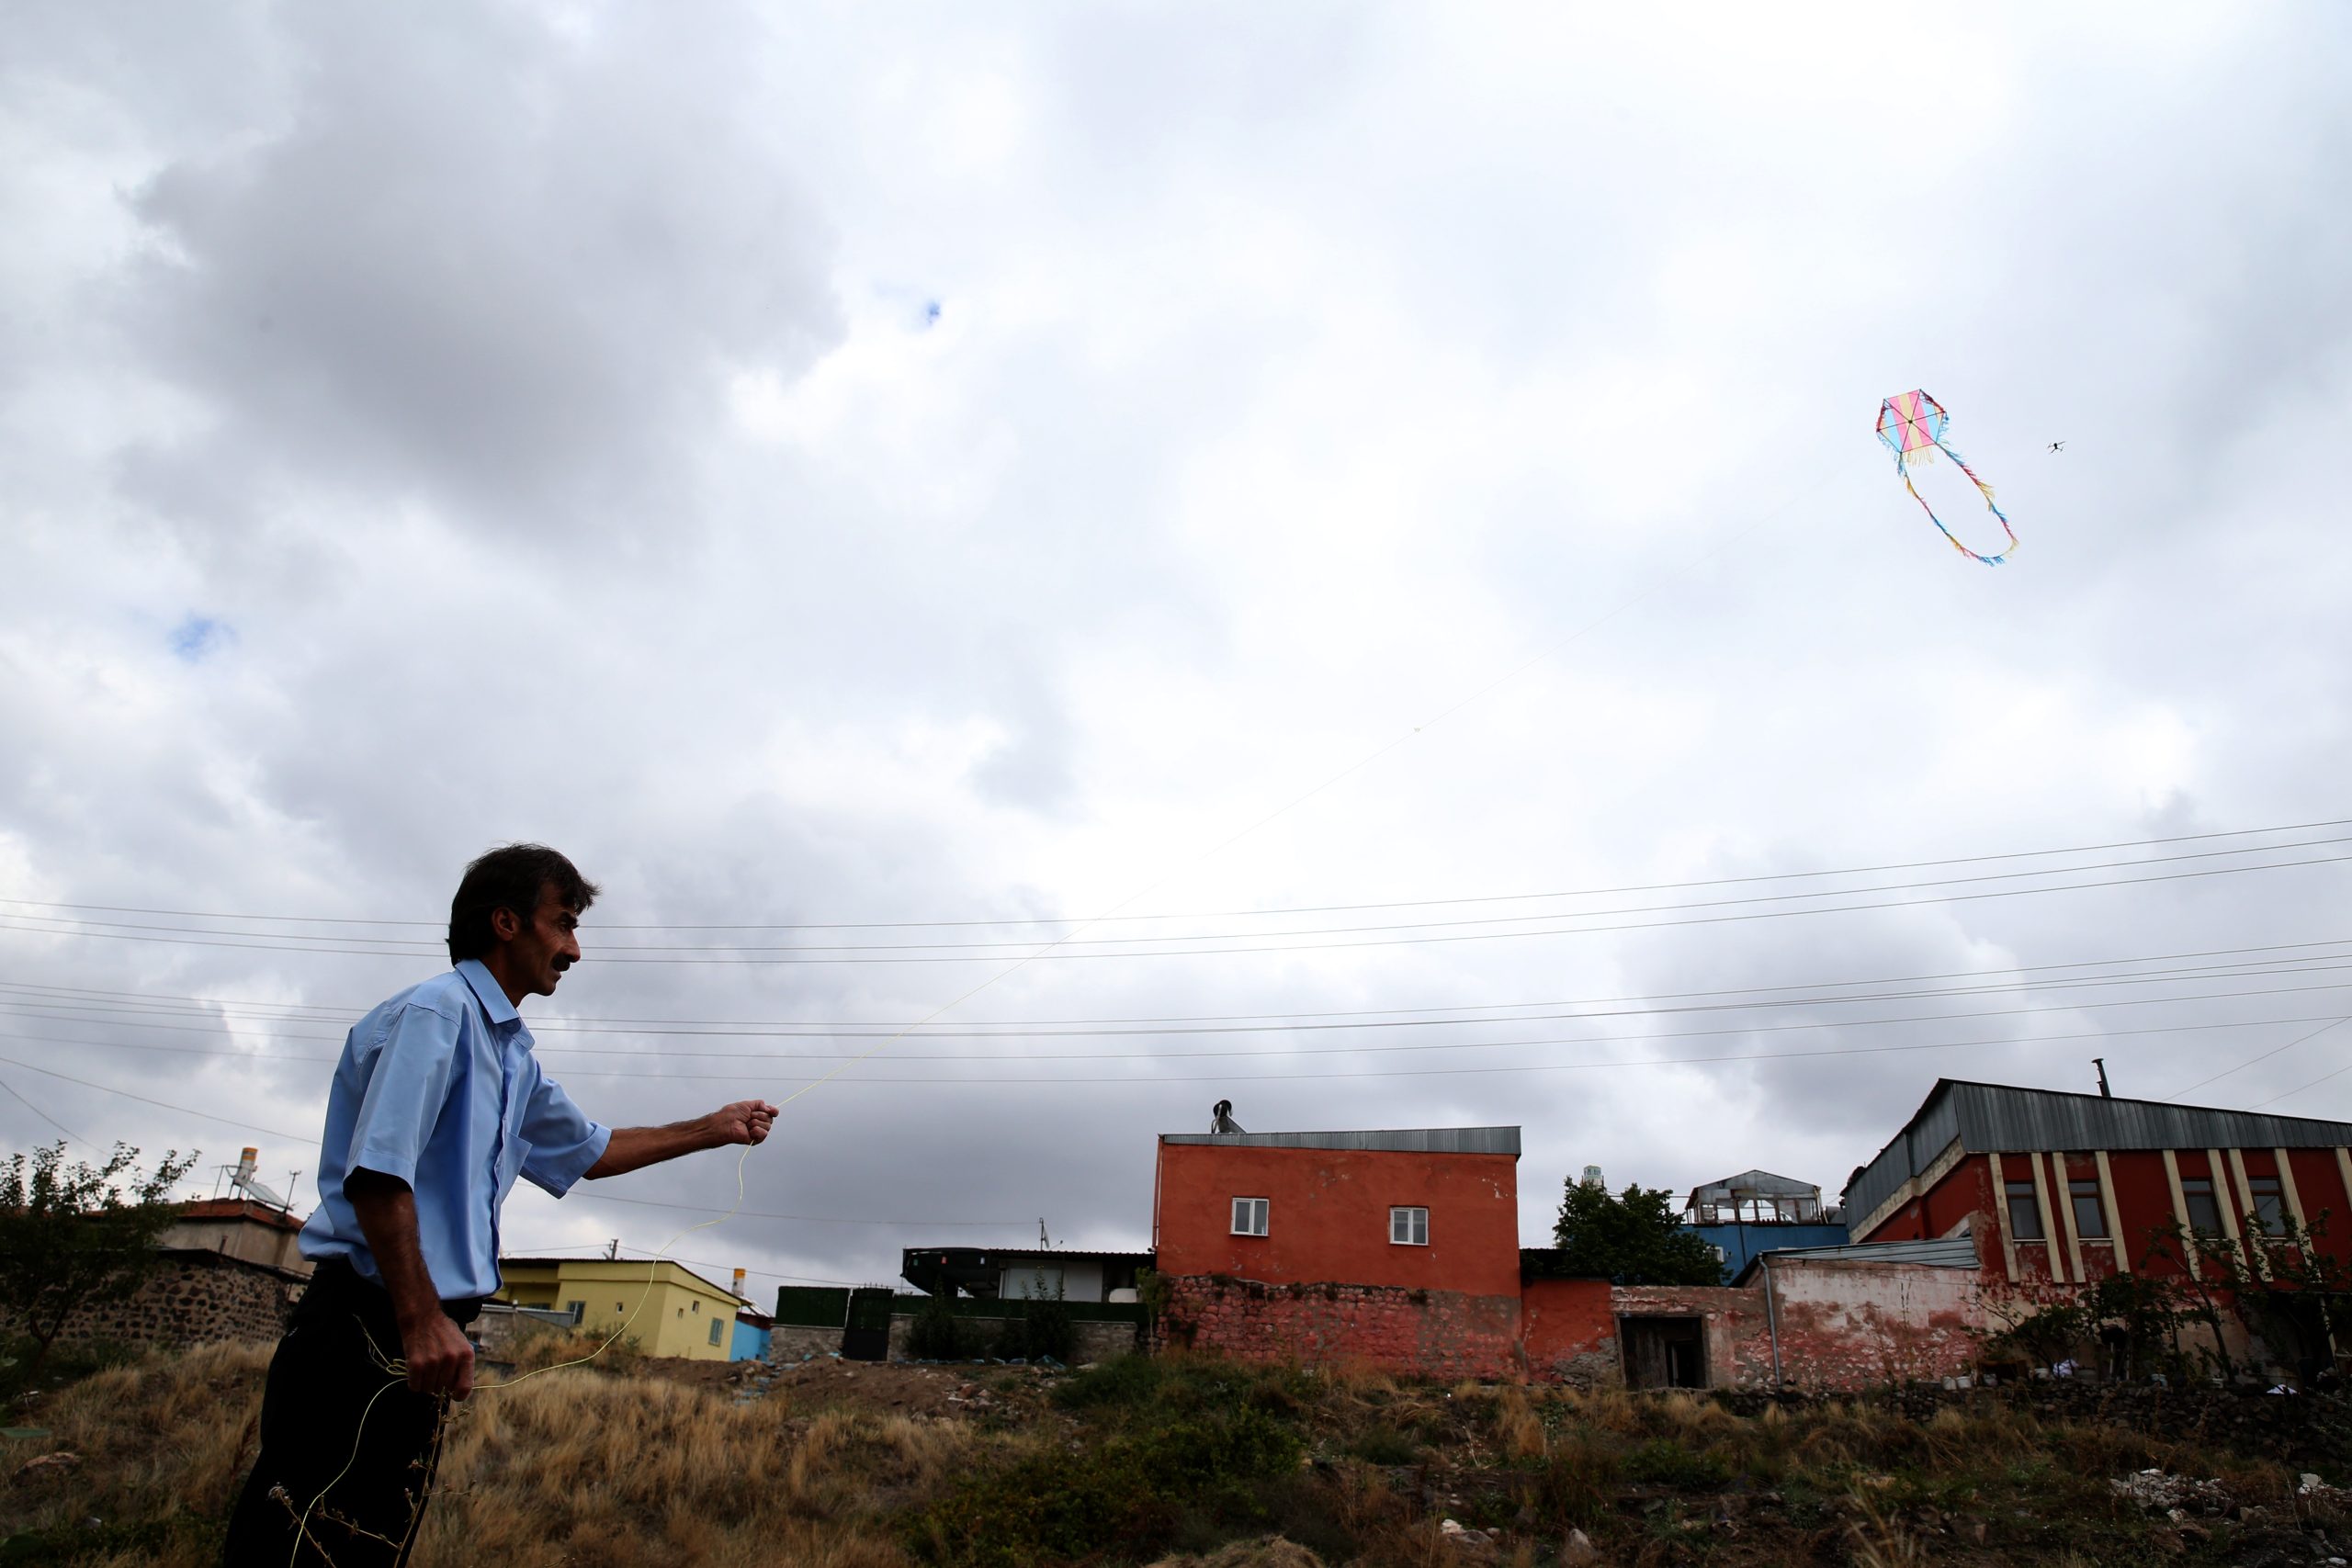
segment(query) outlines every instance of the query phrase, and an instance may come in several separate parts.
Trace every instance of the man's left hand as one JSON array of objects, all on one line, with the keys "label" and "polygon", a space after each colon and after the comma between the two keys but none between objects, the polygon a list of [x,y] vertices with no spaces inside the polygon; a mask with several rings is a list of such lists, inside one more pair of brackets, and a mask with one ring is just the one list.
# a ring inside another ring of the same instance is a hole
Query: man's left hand
[{"label": "man's left hand", "polygon": [[759,1145],[768,1135],[779,1108],[763,1100],[751,1100],[729,1104],[709,1114],[706,1119],[716,1143]]}]

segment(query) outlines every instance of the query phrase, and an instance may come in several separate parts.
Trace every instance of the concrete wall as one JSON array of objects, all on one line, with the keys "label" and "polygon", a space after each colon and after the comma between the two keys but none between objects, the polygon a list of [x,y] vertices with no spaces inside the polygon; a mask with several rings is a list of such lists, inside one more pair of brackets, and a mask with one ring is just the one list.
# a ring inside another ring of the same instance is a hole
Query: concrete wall
[{"label": "concrete wall", "polygon": [[1159,1318],[1159,1344],[1216,1350],[1250,1360],[1294,1360],[1306,1364],[1364,1363],[1430,1377],[1517,1378],[1523,1365],[1519,1347],[1520,1301],[1516,1286],[1507,1295],[1340,1283],[1267,1284],[1212,1276],[1164,1279],[1169,1293]]},{"label": "concrete wall", "polygon": [[156,1245],[163,1249],[223,1253],[238,1259],[307,1276],[312,1266],[299,1251],[300,1222],[262,1205],[232,1200],[212,1200],[188,1204],[183,1215],[158,1235]]},{"label": "concrete wall", "polygon": [[1768,1312],[1761,1280],[1745,1288],[1612,1287],[1603,1280],[1537,1280],[1524,1286],[1523,1342],[1530,1378],[1581,1387],[1620,1385],[1624,1378],[1622,1320],[1631,1317],[1690,1318],[1700,1322],[1705,1351],[1709,1388],[1768,1389],[1773,1379],[1773,1326],[1777,1316],[1781,1376],[1786,1386],[1810,1391],[1846,1392],[1905,1382],[1931,1381],[1973,1369],[1984,1339],[1998,1325],[1987,1312],[1977,1271],[1918,1266],[1824,1261],[1777,1265],[1772,1269],[1773,1311]]},{"label": "concrete wall", "polygon": [[[1363,1285],[1444,1291],[1469,1297],[1511,1297],[1518,1294],[1516,1158],[1505,1156],[1160,1144],[1156,1230],[1159,1270],[1163,1277],[1231,1276],[1274,1285],[1343,1280]],[[1417,1206],[1430,1210],[1429,1246],[1396,1246],[1390,1241],[1390,1207]],[[1270,1200],[1268,1235],[1231,1235],[1231,1201],[1238,1196]]]},{"label": "concrete wall", "polygon": [[[1788,1386],[1810,1390],[1849,1391],[1900,1382],[1933,1381],[1972,1370],[1991,1331],[1978,1271],[1908,1265],[1823,1262],[1776,1266],[1771,1269],[1783,1378]],[[1752,1310],[1737,1321],[1752,1336],[1758,1326]],[[1770,1369],[1770,1344],[1765,1347],[1766,1373]]]}]

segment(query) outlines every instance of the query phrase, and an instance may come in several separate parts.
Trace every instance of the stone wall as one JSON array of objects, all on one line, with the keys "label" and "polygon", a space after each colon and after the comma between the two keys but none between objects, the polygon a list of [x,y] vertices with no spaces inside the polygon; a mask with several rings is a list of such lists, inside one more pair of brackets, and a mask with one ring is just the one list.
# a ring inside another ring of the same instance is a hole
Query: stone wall
[{"label": "stone wall", "polygon": [[841,1326],[814,1326],[785,1324],[778,1322],[771,1331],[764,1359],[774,1362],[795,1362],[812,1357],[821,1357],[842,1348],[843,1331]]},{"label": "stone wall", "polygon": [[130,1299],[77,1312],[69,1319],[56,1342],[63,1344],[106,1341],[122,1345],[177,1348],[215,1341],[275,1342],[302,1286],[275,1271],[213,1252],[195,1251],[168,1253],[154,1273]]},{"label": "stone wall", "polygon": [[1320,1364],[1361,1362],[1396,1371],[1432,1377],[1517,1378],[1521,1375],[1519,1295],[1479,1296],[1454,1292],[1335,1283],[1269,1285],[1215,1275],[1163,1278],[1168,1293],[1160,1316],[1157,1344],[1214,1349],[1243,1359]]}]

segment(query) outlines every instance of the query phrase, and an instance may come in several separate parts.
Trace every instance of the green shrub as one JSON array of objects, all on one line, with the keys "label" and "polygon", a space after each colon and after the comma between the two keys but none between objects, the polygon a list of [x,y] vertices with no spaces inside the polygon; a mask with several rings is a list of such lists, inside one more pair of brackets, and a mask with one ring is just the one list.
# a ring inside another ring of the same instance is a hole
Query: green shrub
[{"label": "green shrub", "polygon": [[910,1323],[906,1348],[911,1359],[928,1360],[967,1360],[979,1354],[979,1336],[974,1325],[954,1314],[948,1296],[932,1295]]},{"label": "green shrub", "polygon": [[1164,1362],[1149,1356],[1136,1353],[1121,1356],[1085,1370],[1060,1382],[1053,1394],[1057,1403],[1068,1408],[1136,1407],[1150,1403],[1161,1389]]},{"label": "green shrub", "polygon": [[1348,1451],[1368,1462],[1380,1465],[1403,1465],[1416,1462],[1420,1456],[1421,1447],[1416,1438],[1391,1426],[1372,1426],[1355,1436],[1347,1446]]},{"label": "green shrub", "polygon": [[1018,1303],[1011,1315],[1002,1318],[989,1353],[1001,1359],[1035,1360],[1046,1357],[1068,1363],[1075,1334],[1066,1303],[1058,1297],[1031,1297]]},{"label": "green shrub", "polygon": [[1673,1439],[1661,1438],[1648,1442],[1625,1456],[1622,1471],[1628,1480],[1685,1490],[1718,1490],[1729,1483],[1733,1470],[1724,1458],[1713,1452],[1691,1450]]},{"label": "green shrub", "polygon": [[1093,1557],[1113,1545],[1123,1553],[1158,1548],[1171,1540],[1181,1522],[1225,1524],[1253,1520],[1262,1513],[1253,1487],[1295,1473],[1302,1449],[1296,1435],[1262,1411],[1245,1407],[1223,1416],[1178,1421],[1107,1440],[1078,1452],[1035,1453],[1006,1466],[970,1476],[911,1519],[906,1531],[912,1550],[929,1561],[983,1568]]}]

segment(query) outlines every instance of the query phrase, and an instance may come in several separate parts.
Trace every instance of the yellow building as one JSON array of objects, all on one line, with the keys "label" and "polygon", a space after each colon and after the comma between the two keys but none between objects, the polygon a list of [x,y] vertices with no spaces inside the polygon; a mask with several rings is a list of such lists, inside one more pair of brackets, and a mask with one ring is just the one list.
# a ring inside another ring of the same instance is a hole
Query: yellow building
[{"label": "yellow building", "polygon": [[751,1303],[674,1262],[592,1258],[502,1258],[503,1286],[498,1298],[516,1305],[571,1312],[582,1327],[607,1336],[627,1323],[626,1336],[649,1355],[717,1360],[729,1359],[736,1312]]}]

